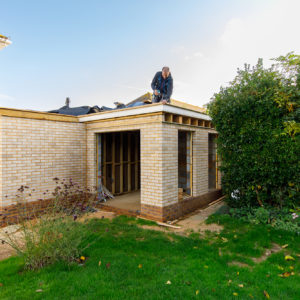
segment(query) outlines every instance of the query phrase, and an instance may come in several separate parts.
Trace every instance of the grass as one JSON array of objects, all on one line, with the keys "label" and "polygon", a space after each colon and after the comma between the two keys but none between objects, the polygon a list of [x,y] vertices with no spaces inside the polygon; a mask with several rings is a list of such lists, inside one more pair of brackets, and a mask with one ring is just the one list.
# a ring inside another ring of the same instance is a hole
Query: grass
[{"label": "grass", "polygon": [[[69,266],[58,263],[37,271],[23,271],[22,266],[22,258],[14,257],[0,262],[0,299],[159,299],[266,299],[265,291],[270,295],[270,299],[300,299],[300,259],[297,255],[300,251],[300,237],[286,232],[277,231],[265,226],[259,226],[241,222],[226,215],[213,215],[207,221],[211,223],[219,223],[225,227],[220,234],[208,232],[201,235],[195,232],[188,237],[151,230],[143,230],[138,225],[153,225],[152,222],[121,216],[110,221],[106,219],[95,219],[86,224],[82,224],[82,233],[88,235],[90,242],[97,238],[96,242],[81,255],[88,257],[83,265],[77,264]],[[289,244],[286,248],[269,256],[267,260],[257,264],[253,262],[252,257],[260,257],[267,249],[272,247],[272,242],[280,245]],[[235,260],[246,264],[250,267],[244,267],[227,264]],[[284,278],[277,276],[285,271],[294,272],[295,275]],[[285,261],[285,254],[292,255],[296,261]],[[166,284],[169,280],[172,284]]]}]

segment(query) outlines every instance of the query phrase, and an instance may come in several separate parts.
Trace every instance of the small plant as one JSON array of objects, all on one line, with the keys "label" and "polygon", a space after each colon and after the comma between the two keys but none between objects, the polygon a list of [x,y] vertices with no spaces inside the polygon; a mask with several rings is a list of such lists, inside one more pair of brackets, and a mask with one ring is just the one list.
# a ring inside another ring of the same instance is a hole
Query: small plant
[{"label": "small plant", "polygon": [[300,208],[291,209],[285,208],[279,209],[281,208],[269,206],[264,207],[260,207],[252,208],[254,207],[234,208],[230,208],[230,215],[239,219],[249,222],[253,224],[266,224],[275,228],[288,231],[293,232],[300,235],[300,220],[299,216],[300,212]]},{"label": "small plant", "polygon": [[[4,231],[6,237],[0,242],[9,244],[18,254],[24,258],[25,269],[37,269],[61,260],[67,263],[75,262],[81,256],[83,252],[89,245],[86,240],[86,236],[82,233],[82,224],[77,224],[80,217],[89,212],[94,211],[94,207],[97,203],[97,194],[89,189],[85,190],[71,180],[64,180],[60,181],[57,177],[53,179],[57,184],[52,194],[53,198],[51,201],[40,200],[40,207],[32,206],[26,199],[26,194],[32,194],[28,186],[21,186],[18,190],[16,205],[18,213],[18,229],[17,233],[8,230]],[[43,207],[43,212],[41,213],[41,207]]]},{"label": "small plant", "polygon": [[266,224],[269,223],[270,214],[268,210],[262,207],[260,207],[256,209],[254,213],[254,216],[257,221],[262,224]]}]

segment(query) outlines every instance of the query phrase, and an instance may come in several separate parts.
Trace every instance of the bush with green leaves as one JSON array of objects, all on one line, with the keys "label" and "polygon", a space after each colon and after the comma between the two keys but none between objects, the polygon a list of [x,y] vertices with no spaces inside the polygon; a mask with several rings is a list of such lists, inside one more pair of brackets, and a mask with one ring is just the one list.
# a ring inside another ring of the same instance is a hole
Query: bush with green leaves
[{"label": "bush with green leaves", "polygon": [[[96,193],[90,189],[85,189],[71,180],[53,178],[57,185],[52,193],[53,199],[44,207],[44,211],[41,215],[39,207],[35,210],[30,206],[30,202],[27,201],[27,196],[32,193],[31,189],[27,186],[21,186],[18,190],[16,197],[16,204],[19,224],[12,225],[14,230],[8,227],[3,230],[5,237],[0,240],[0,242],[9,244],[24,260],[25,269],[38,269],[58,261],[62,261],[68,264],[78,260],[88,246],[89,248],[88,238],[81,224],[77,221],[90,211],[94,211],[94,207],[98,202]],[[44,205],[41,200],[41,205]]]},{"label": "bush with green leaves", "polygon": [[264,68],[262,60],[258,61],[257,65],[251,68],[247,64],[243,70],[239,69],[237,75],[228,87],[220,89],[219,93],[215,94],[208,106],[208,111],[219,134],[217,140],[219,157],[221,161],[222,181],[222,188],[227,197],[228,204],[232,207],[259,206],[269,205],[283,207],[297,207],[300,203],[300,103],[300,56],[290,53],[276,59],[274,64],[269,68]]},{"label": "bush with green leaves", "polygon": [[231,208],[229,212],[230,215],[253,224],[264,224],[273,227],[277,229],[284,230],[295,233],[300,235],[300,208],[296,209],[289,209],[285,207],[284,208],[268,206],[263,207],[253,207],[235,208]]}]

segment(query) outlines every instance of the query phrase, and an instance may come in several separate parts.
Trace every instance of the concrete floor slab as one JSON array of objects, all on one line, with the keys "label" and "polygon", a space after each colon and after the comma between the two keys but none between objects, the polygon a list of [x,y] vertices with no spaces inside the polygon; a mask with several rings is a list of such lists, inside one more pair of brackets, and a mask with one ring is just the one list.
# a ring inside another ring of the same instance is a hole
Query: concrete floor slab
[{"label": "concrete floor slab", "polygon": [[124,209],[132,211],[140,211],[141,207],[141,195],[140,191],[135,191],[137,192],[132,192],[117,196],[113,199],[109,199],[107,202],[103,203],[103,205],[114,207],[121,209]]}]

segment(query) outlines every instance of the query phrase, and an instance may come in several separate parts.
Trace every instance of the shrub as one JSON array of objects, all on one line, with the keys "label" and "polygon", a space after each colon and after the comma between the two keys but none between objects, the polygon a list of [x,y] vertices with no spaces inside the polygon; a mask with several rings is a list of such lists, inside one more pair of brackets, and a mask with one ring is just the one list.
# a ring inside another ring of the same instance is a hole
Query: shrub
[{"label": "shrub", "polygon": [[63,261],[69,263],[76,261],[82,254],[85,248],[89,246],[87,242],[87,237],[82,230],[83,226],[78,223],[79,218],[90,211],[94,210],[94,206],[97,202],[96,193],[88,189],[84,190],[78,185],[72,182],[72,180],[59,182],[59,178],[54,178],[57,185],[53,193],[54,200],[49,202],[41,215],[38,210],[34,210],[30,207],[30,203],[26,199],[26,194],[30,194],[29,187],[23,186],[18,190],[17,201],[18,214],[19,218],[18,233],[6,231],[6,238],[2,241],[7,243],[16,250],[17,253],[24,258],[25,269],[37,269],[42,267],[59,261]]},{"label": "shrub", "polygon": [[254,224],[266,224],[275,228],[288,231],[293,232],[300,235],[300,208],[293,209],[283,208],[283,209],[271,207],[270,205],[265,207],[260,207],[256,208],[252,207],[236,208],[230,208],[230,215],[232,216]]},{"label": "shrub", "polygon": [[259,221],[258,222],[258,223],[267,224],[269,222],[270,214],[268,210],[262,207],[260,207],[256,209],[254,215],[255,220]]},{"label": "shrub", "polygon": [[289,53],[288,55],[277,58],[275,64],[269,68],[264,68],[261,59],[253,69],[246,64],[244,70],[239,70],[236,77],[227,88],[221,88],[220,92],[216,94],[208,105],[208,111],[219,134],[217,141],[218,147],[218,153],[221,160],[222,182],[222,188],[227,197],[228,204],[232,207],[257,206],[263,206],[267,204],[283,207],[293,207],[300,203],[300,120],[300,56]]}]

